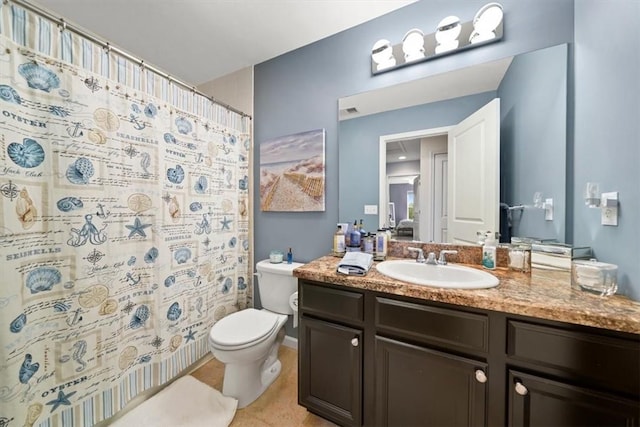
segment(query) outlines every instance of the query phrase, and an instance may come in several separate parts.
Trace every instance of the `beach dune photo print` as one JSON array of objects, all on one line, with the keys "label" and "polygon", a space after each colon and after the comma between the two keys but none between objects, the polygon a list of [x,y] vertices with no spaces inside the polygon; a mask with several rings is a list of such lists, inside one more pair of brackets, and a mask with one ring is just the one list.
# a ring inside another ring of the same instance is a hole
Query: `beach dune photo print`
[{"label": "beach dune photo print", "polygon": [[271,139],[260,144],[260,202],[262,211],[308,212],[325,210],[325,129],[318,129]]}]

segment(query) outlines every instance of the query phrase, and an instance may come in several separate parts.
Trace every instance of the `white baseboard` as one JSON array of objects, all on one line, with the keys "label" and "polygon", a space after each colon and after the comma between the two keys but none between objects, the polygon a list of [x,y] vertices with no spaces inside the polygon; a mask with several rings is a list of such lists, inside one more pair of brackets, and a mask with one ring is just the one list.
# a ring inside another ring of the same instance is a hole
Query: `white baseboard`
[{"label": "white baseboard", "polygon": [[298,342],[297,338],[289,337],[291,336],[286,335],[283,341],[283,345],[297,350],[298,348]]}]

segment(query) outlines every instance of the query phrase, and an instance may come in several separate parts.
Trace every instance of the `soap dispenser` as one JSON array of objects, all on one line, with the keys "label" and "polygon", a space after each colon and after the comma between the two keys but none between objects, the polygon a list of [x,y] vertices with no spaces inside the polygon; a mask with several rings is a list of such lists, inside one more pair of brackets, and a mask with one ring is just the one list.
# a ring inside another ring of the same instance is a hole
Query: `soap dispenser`
[{"label": "soap dispenser", "polygon": [[496,255],[497,243],[495,237],[495,233],[489,231],[486,233],[486,237],[482,249],[482,263],[483,267],[491,270],[495,269],[496,265]]},{"label": "soap dispenser", "polygon": [[334,235],[333,247],[333,251],[334,255],[344,255],[346,249],[345,238],[345,234],[343,230],[341,225],[337,225],[337,230]]},{"label": "soap dispenser", "polygon": [[361,242],[361,234],[358,227],[357,220],[355,220],[354,223],[353,228],[350,232],[350,240],[349,247],[351,248],[350,251],[356,251],[360,250]]}]

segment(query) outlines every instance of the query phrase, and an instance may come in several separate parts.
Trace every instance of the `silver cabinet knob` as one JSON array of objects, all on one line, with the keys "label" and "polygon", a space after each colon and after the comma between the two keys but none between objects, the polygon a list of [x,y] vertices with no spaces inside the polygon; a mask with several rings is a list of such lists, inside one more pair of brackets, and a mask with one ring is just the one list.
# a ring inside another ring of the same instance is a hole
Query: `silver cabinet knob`
[{"label": "silver cabinet knob", "polygon": [[477,369],[475,372],[475,376],[476,380],[480,383],[486,383],[487,379],[487,377],[484,371],[480,369]]},{"label": "silver cabinet knob", "polygon": [[357,337],[355,339],[354,337],[351,341],[352,346],[357,347],[359,345],[359,341]]},{"label": "silver cabinet knob", "polygon": [[528,394],[528,389],[519,381],[518,380],[515,384],[515,389],[516,393],[523,396]]}]

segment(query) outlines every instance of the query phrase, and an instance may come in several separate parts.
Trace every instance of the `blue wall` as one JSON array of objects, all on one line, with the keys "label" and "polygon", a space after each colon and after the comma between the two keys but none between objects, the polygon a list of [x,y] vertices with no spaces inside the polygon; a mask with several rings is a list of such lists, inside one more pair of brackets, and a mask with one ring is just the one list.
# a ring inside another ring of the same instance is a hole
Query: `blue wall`
[{"label": "blue wall", "polygon": [[568,45],[560,45],[516,56],[512,62],[498,90],[501,101],[501,201],[511,205],[532,205],[534,192],[541,192],[544,198],[553,198],[554,220],[545,221],[545,210],[528,208],[523,211],[514,211],[512,236],[552,238],[566,242],[565,230],[566,222],[566,157],[567,123],[567,81]]},{"label": "blue wall", "polygon": [[[332,235],[338,221],[338,98],[373,89],[541,48],[569,42],[573,40],[573,1],[501,0],[505,11],[504,38],[500,42],[375,76],[371,76],[370,59],[371,46],[382,37],[399,43],[407,30],[416,27],[428,32],[436,28],[441,18],[454,13],[464,21],[471,20],[479,8],[486,4],[486,0],[464,0],[446,1],[422,0],[379,18],[258,65],[255,68],[254,140],[256,145],[275,137],[323,127],[326,131],[326,211],[311,213],[280,213],[255,211],[255,260],[267,258],[271,249],[293,247],[295,260],[306,262],[330,252]],[[259,186],[259,151],[256,146],[254,168],[254,189]],[[259,206],[259,196],[256,191],[255,206]]]},{"label": "blue wall", "polygon": [[[573,219],[567,230],[568,241],[592,246],[600,260],[619,264],[620,291],[640,301],[640,171],[639,134],[640,100],[638,96],[640,68],[640,2],[633,0],[581,0],[575,1],[503,0],[505,19],[504,39],[500,42],[375,76],[371,76],[369,54],[373,42],[384,37],[398,43],[409,28],[434,29],[441,18],[452,13],[468,21],[486,1],[456,0],[447,1],[423,0],[392,13],[256,66],[255,71],[255,144],[274,137],[316,128],[326,128],[326,211],[318,213],[255,213],[255,260],[266,258],[272,248],[293,248],[296,260],[307,261],[327,253],[331,247],[331,237],[338,219],[338,180],[337,99],[344,96],[541,48],[574,41],[574,86],[570,88],[567,169],[568,215]],[[584,184],[596,180],[605,191],[619,191],[621,207],[618,227],[600,227],[599,209],[585,209],[582,195]],[[259,155],[256,149],[254,187],[259,186]]]},{"label": "blue wall", "polygon": [[[580,0],[575,2],[575,112],[574,145],[571,149],[568,175],[573,191],[573,240],[575,244],[592,245],[599,261],[610,262],[618,265],[619,292],[640,301],[640,2],[633,0]],[[600,225],[600,210],[585,207],[583,193],[586,182],[599,182],[601,191],[618,191],[620,200],[619,226],[613,227]]]}]

